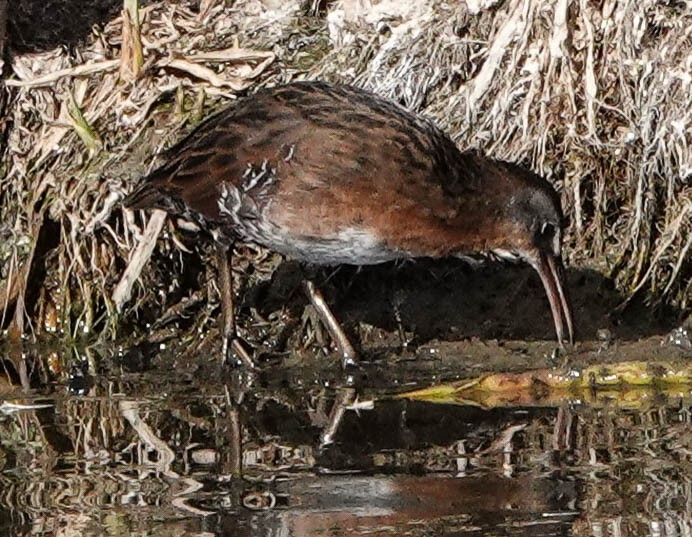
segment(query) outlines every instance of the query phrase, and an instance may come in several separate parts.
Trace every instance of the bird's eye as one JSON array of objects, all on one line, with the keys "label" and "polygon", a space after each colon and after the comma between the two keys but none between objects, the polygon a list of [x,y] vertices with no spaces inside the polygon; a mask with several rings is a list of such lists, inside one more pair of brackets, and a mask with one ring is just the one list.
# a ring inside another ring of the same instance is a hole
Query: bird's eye
[{"label": "bird's eye", "polygon": [[542,247],[550,249],[555,255],[559,255],[561,244],[561,231],[558,225],[552,222],[545,221],[540,224],[539,232],[536,238],[537,245],[541,245]]},{"label": "bird's eye", "polygon": [[555,226],[551,223],[546,221],[542,223],[540,231],[541,236],[548,238],[554,236],[555,232]]}]

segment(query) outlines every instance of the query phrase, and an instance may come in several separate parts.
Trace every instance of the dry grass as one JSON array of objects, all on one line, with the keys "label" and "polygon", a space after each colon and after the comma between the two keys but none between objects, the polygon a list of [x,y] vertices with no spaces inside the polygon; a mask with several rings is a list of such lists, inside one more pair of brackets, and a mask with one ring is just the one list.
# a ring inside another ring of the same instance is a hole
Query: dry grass
[{"label": "dry grass", "polygon": [[[596,4],[580,0],[445,3],[436,1],[402,3],[383,0],[364,10],[360,1],[330,3],[326,17],[309,16],[308,11],[319,11],[319,3],[244,0],[233,3],[188,1],[148,3],[139,13],[143,64],[138,74],[136,49],[122,41],[137,31],[130,17],[119,16],[90,34],[79,47],[13,55],[8,81],[7,143],[3,156],[4,178],[0,186],[0,307],[12,335],[52,331],[67,339],[93,333],[116,338],[120,322],[112,296],[146,223],[120,209],[117,202],[152,162],[152,156],[215,107],[252,87],[303,77],[355,82],[432,116],[449,130],[462,146],[477,146],[499,157],[522,162],[548,177],[561,191],[570,222],[567,252],[573,264],[593,266],[613,278],[626,297],[643,292],[652,302],[690,309],[692,270],[692,159],[689,145],[692,126],[692,15],[683,3],[624,0]],[[158,247],[170,258],[181,258],[184,247],[169,224]],[[136,303],[161,308],[175,306],[135,286]],[[153,268],[143,272],[147,288],[162,288],[165,275]]]}]

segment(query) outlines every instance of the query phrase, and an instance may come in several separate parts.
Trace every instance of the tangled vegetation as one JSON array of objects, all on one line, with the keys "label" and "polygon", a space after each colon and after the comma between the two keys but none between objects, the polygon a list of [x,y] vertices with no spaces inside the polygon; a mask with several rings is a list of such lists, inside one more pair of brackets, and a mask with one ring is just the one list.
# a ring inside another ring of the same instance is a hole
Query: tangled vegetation
[{"label": "tangled vegetation", "polygon": [[[105,23],[93,26],[76,43],[60,44],[53,34],[32,51],[17,36],[30,13],[10,12],[10,58],[5,67],[4,137],[0,191],[0,303],[9,337],[51,333],[69,339],[87,334],[116,339],[122,326],[121,309],[140,313],[143,321],[180,312],[214,294],[204,282],[188,293],[185,279],[199,276],[183,269],[193,256],[172,221],[125,212],[117,203],[154,161],[152,157],[215,108],[259,87],[302,78],[321,78],[364,86],[434,118],[464,147],[479,147],[496,157],[521,162],[547,177],[560,190],[569,220],[567,255],[573,265],[592,267],[616,282],[624,297],[645,296],[652,306],[666,304],[689,312],[692,293],[692,159],[690,148],[692,125],[692,14],[684,2],[609,0],[599,3],[571,0],[373,2],[310,2],[180,0],[148,3],[140,8],[120,11],[118,2],[104,2]],[[274,269],[277,258],[247,247],[236,270],[241,271],[252,260],[260,276]],[[155,263],[144,264],[152,253],[135,250],[142,234],[159,236]]]}]

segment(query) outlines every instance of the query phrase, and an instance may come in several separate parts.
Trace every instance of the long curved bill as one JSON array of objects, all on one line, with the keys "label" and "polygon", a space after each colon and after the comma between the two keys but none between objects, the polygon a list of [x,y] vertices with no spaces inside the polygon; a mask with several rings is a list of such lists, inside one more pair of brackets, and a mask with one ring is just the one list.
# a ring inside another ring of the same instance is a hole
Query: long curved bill
[{"label": "long curved bill", "polygon": [[565,340],[565,329],[568,337],[567,341],[572,345],[574,341],[574,334],[573,321],[571,307],[565,284],[564,268],[560,257],[556,257],[548,253],[539,252],[534,267],[537,271],[544,286],[550,305],[555,326],[558,342],[562,345]]}]

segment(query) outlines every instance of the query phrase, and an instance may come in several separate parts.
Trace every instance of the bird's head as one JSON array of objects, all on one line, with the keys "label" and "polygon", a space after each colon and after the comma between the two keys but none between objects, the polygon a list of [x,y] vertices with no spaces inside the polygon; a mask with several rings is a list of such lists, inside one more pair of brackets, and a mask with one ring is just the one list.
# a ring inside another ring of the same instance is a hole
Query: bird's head
[{"label": "bird's head", "polygon": [[499,224],[501,230],[496,236],[500,237],[496,244],[490,246],[492,251],[501,258],[512,259],[520,259],[528,263],[537,271],[544,286],[551,308],[558,340],[561,344],[566,340],[573,344],[574,332],[571,307],[567,291],[561,254],[564,219],[558,195],[547,181],[529,172],[519,172],[512,166],[512,188],[503,188],[504,196],[500,211]]}]

